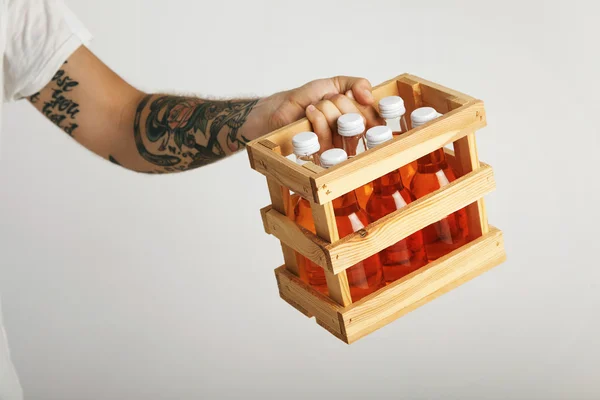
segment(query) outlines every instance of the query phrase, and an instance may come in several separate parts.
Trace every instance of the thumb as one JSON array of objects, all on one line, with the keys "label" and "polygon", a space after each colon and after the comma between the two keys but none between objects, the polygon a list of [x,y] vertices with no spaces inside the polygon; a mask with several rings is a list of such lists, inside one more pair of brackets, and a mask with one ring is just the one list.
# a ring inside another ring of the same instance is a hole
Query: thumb
[{"label": "thumb", "polygon": [[372,87],[369,81],[364,78],[341,76],[336,76],[336,77],[330,79],[332,80],[337,89],[338,93],[345,93],[349,91],[352,93],[352,97],[360,104],[365,105],[370,105],[374,103],[374,98],[372,94]]}]

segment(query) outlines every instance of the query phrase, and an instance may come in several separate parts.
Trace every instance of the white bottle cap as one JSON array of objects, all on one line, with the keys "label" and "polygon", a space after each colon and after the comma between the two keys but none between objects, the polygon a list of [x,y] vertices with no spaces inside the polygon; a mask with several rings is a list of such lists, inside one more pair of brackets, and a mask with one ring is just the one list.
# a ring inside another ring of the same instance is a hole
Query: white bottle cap
[{"label": "white bottle cap", "polygon": [[437,118],[443,115],[439,113],[432,107],[422,107],[413,111],[411,115],[411,120],[413,128],[420,126]]},{"label": "white bottle cap", "polygon": [[320,150],[320,146],[319,142],[318,137],[315,133],[311,132],[302,132],[293,136],[292,142],[294,154],[298,156],[306,156],[311,155],[316,153]]},{"label": "white bottle cap", "polygon": [[367,147],[370,149],[392,139],[393,135],[391,128],[387,126],[378,126],[368,129],[366,133]]},{"label": "white bottle cap", "polygon": [[405,114],[406,110],[404,104],[404,102],[402,98],[398,96],[389,96],[380,100],[379,105],[379,112],[381,117],[385,119],[389,119],[398,118]]},{"label": "white bottle cap", "polygon": [[353,136],[358,135],[364,132],[365,126],[363,118],[360,114],[356,113],[349,113],[343,115],[338,118],[338,133],[342,136]]},{"label": "white bottle cap", "polygon": [[335,148],[326,151],[322,153],[320,158],[321,166],[325,168],[329,168],[334,166],[348,159],[347,153],[341,149]]}]

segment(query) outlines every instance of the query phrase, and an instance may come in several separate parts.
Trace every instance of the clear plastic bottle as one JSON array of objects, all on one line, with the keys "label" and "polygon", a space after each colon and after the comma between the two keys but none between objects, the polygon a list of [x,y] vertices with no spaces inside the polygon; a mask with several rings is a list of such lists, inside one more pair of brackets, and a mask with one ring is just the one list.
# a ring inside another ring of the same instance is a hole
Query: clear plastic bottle
[{"label": "clear plastic bottle", "polygon": [[[294,136],[292,140],[293,149],[298,164],[302,165],[309,161],[320,166],[319,155],[320,145],[316,134],[312,132],[303,132]],[[327,294],[327,288],[325,275],[322,267],[314,263],[299,253],[296,253],[297,260],[301,278],[320,292]],[[297,224],[310,231],[316,233],[310,202],[302,197],[293,205],[293,211],[292,218]]]},{"label": "clear plastic bottle", "polygon": [[[365,129],[365,125],[363,117],[357,113],[348,113],[339,117],[337,122],[338,126],[338,133],[342,139],[342,149],[345,151],[349,159],[365,151],[366,150]],[[372,184],[368,183],[361,188],[357,189],[356,193],[360,206],[364,209],[373,189]]]},{"label": "clear plastic bottle", "polygon": [[[384,286],[383,272],[379,254],[376,254],[358,263],[346,269],[352,300],[354,302]],[[333,205],[338,232],[340,239],[363,228],[372,222],[365,210],[359,206],[355,192],[352,191],[342,196],[333,200]],[[321,166],[328,168],[347,160],[347,155],[344,150],[338,149],[332,149],[322,153],[321,158]]]},{"label": "clear plastic bottle", "polygon": [[[385,282],[389,283],[401,278],[423,267],[428,261],[423,242],[423,235],[420,230],[380,252]],[[416,199],[413,195],[403,184],[398,170],[395,170],[373,181],[374,190],[367,204],[366,211],[370,218],[374,221],[402,208]],[[367,145],[369,149],[393,139],[392,130],[386,126],[379,126],[369,129],[366,133]]]},{"label": "clear plastic bottle", "polygon": [[[409,131],[405,115],[406,111],[403,99],[398,96],[388,96],[379,101],[379,115],[386,120],[386,124],[392,131],[395,138]],[[399,168],[403,183],[407,187],[409,187],[417,167],[417,162],[415,161]]]},{"label": "clear plastic bottle", "polygon": [[[467,218],[465,209],[462,209],[423,229],[423,235],[427,256],[430,261],[435,260],[449,253],[465,244],[468,236]],[[441,148],[422,157],[417,160],[417,170],[411,184],[411,190],[417,199],[437,190],[455,180],[457,176],[456,172],[447,164],[444,149]],[[411,119],[413,128],[422,125],[435,119],[442,115],[430,107],[422,107],[412,112]]]}]

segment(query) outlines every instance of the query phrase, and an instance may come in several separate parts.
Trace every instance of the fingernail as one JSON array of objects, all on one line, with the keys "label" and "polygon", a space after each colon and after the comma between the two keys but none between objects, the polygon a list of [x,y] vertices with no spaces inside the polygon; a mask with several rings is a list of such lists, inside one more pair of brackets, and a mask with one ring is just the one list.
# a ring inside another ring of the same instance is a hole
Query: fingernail
[{"label": "fingernail", "polygon": [[312,104],[308,106],[307,109],[308,112],[312,112],[316,110],[314,109],[316,109],[314,105],[313,106]]},{"label": "fingernail", "polygon": [[365,97],[369,100],[373,100],[373,97],[371,91],[367,89],[364,89],[363,94],[364,92]]}]

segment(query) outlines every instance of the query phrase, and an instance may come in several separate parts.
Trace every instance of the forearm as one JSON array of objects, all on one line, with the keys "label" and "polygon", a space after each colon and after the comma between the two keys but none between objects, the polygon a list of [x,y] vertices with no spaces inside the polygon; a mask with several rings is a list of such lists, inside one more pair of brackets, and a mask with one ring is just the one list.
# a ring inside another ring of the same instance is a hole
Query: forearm
[{"label": "forearm", "polygon": [[51,121],[85,147],[108,160],[134,171],[153,173],[182,171],[202,166],[218,160],[243,148],[248,141],[268,132],[268,125],[272,104],[271,100],[259,99],[220,101],[160,94],[147,95],[129,85],[102,63],[83,46],[66,62],[44,89],[29,98],[30,102]]},{"label": "forearm", "polygon": [[[159,94],[144,96],[135,108],[131,122],[124,119],[122,132],[131,131],[135,146],[133,154],[122,152],[112,157],[126,167],[127,160],[135,164],[138,170],[157,173],[183,171],[203,166],[216,161],[244,148],[248,142],[265,133],[268,128],[262,115],[267,115],[268,101],[255,99],[219,101]],[[134,162],[136,158],[141,158],[144,162]]]}]

